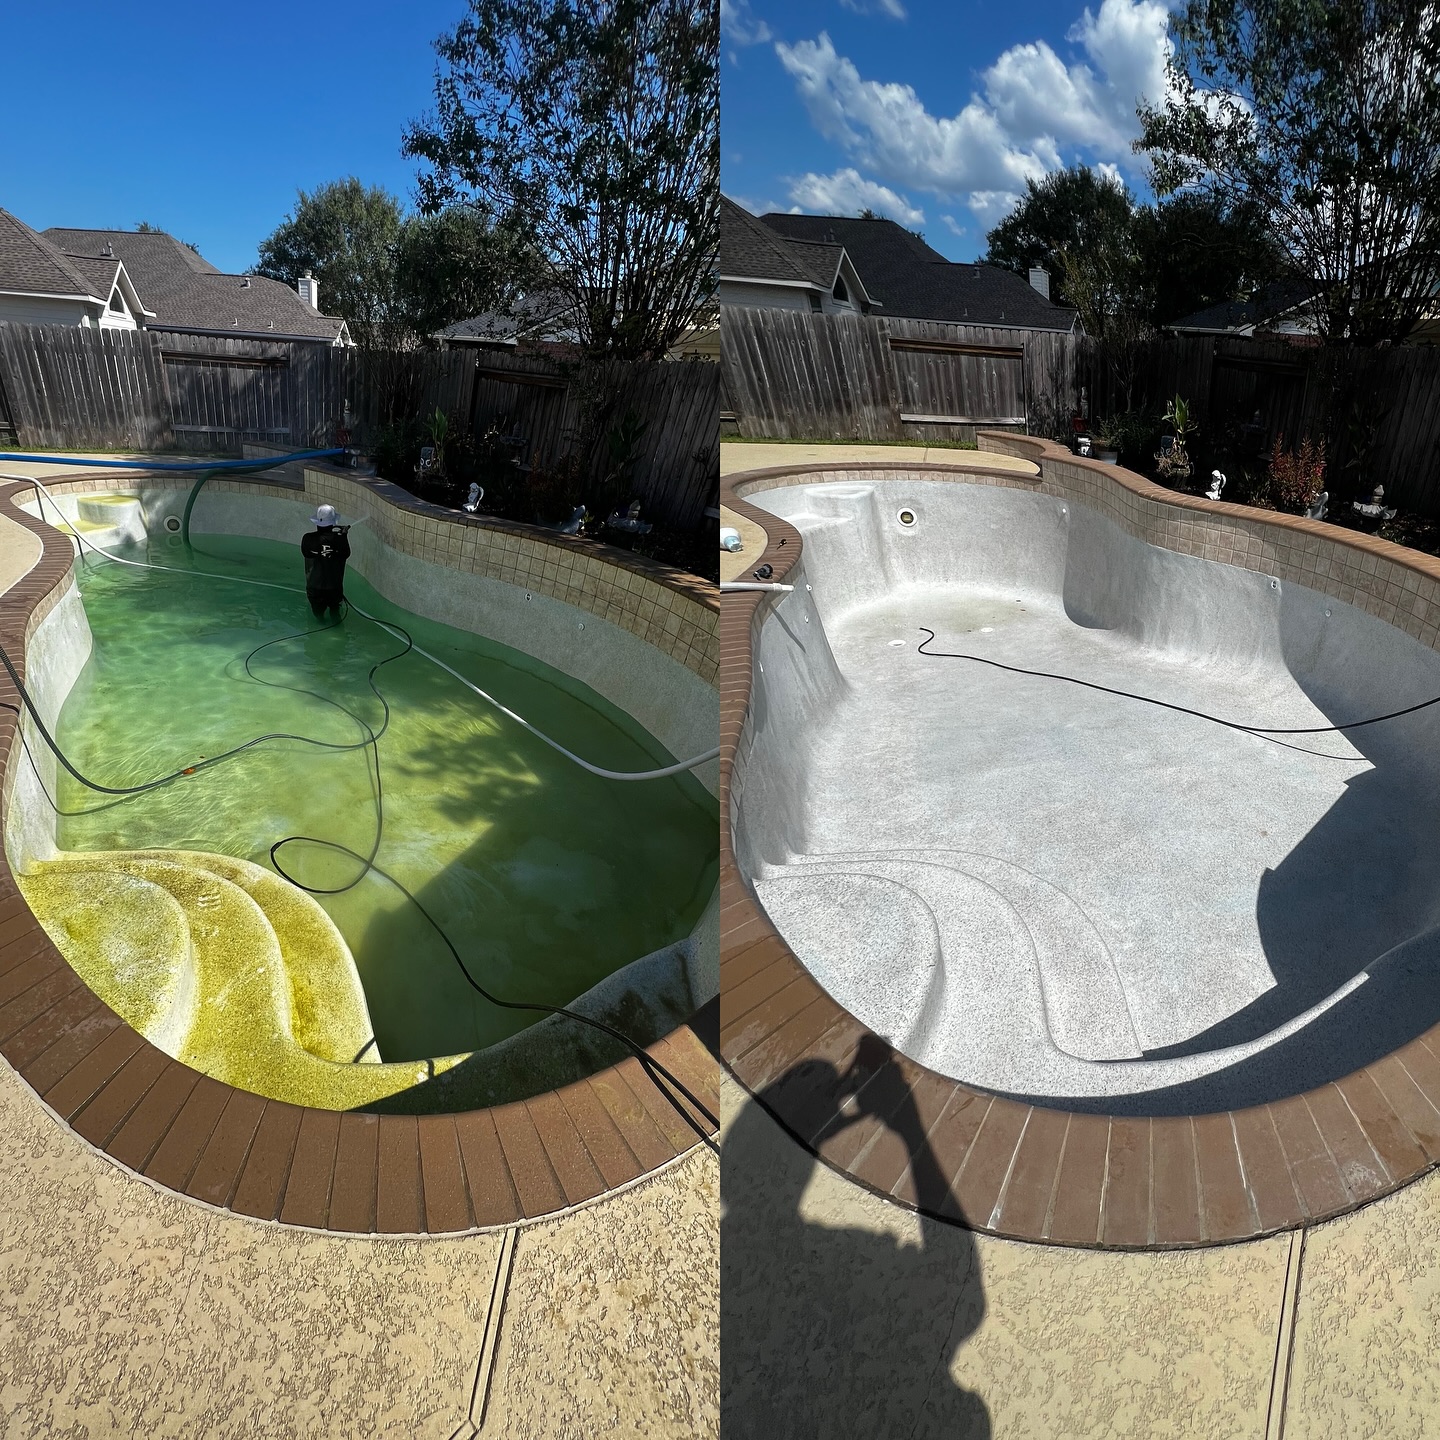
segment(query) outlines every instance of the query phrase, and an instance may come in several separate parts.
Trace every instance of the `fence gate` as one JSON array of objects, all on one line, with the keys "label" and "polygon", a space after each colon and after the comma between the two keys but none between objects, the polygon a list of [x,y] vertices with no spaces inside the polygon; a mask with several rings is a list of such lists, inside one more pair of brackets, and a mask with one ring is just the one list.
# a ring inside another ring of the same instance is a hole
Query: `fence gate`
[{"label": "fence gate", "polygon": [[990,346],[891,335],[889,342],[900,404],[900,420],[904,426],[922,427],[920,433],[937,438],[961,438],[951,427],[972,427],[978,424],[1025,426],[1027,413],[1024,372],[1024,350],[1018,347]]},{"label": "fence gate", "polygon": [[1275,358],[1265,355],[1236,355],[1217,350],[1211,375],[1208,416],[1212,425],[1257,423],[1270,443],[1283,436],[1287,448],[1293,448],[1303,436],[1306,400],[1307,367],[1291,358]]},{"label": "fence gate", "polygon": [[288,358],[203,355],[194,352],[162,351],[176,442],[189,450],[238,452],[243,440],[283,444],[290,442]]},{"label": "fence gate", "polygon": [[523,441],[523,459],[543,466],[553,461],[564,449],[563,428],[567,403],[567,390],[564,378],[545,372],[480,364],[476,366],[470,416],[471,432],[478,436],[494,425]]}]

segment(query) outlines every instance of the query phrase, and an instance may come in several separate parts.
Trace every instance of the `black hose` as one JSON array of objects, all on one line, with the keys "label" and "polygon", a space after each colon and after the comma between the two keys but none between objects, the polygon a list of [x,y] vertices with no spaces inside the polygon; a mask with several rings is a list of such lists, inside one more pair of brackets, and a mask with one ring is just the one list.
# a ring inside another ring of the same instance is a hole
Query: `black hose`
[{"label": "black hose", "polygon": [[927,638],[916,650],[928,658],[946,658],[970,661],[1011,673],[1066,682],[1122,698],[1131,699],[1204,720],[1230,729],[1264,738],[1280,735],[1313,735],[1344,732],[1380,723],[1415,713],[1440,703],[1440,695],[1384,714],[1339,725],[1290,728],[1254,726],[1228,720],[1205,712],[1155,698],[1106,686],[1067,675],[1030,669],[971,654],[933,651],[925,648],[936,638],[936,632],[925,627],[918,627]]},{"label": "black hose", "polygon": [[[271,846],[270,859],[278,875],[310,894],[335,895],[355,888],[372,869],[401,891],[442,939],[468,984],[490,1003],[500,1008],[564,1016],[596,1030],[627,1046],[668,1101],[708,1147],[718,1149],[710,1135],[666,1087],[671,1085],[716,1130],[719,1121],[666,1066],[649,1055],[641,1044],[609,1024],[561,1006],[504,1000],[485,989],[473,978],[449,936],[410,890],[375,863],[383,839],[384,809],[378,743],[390,725],[391,708],[374,679],[379,669],[411,652],[414,640],[402,626],[390,621],[377,625],[404,638],[404,648],[376,662],[367,673],[367,683],[383,708],[383,719],[378,731],[348,707],[318,692],[262,679],[251,670],[251,662],[260,650],[337,627],[340,619],[315,629],[266,641],[247,654],[243,663],[247,676],[261,684],[307,694],[348,714],[366,733],[365,739],[348,744],[283,732],[271,732],[153,780],[133,786],[113,787],[90,780],[70,761],[48,729],[8,653],[0,646],[0,659],[24,705],[55,758],[78,783],[95,792],[125,799],[147,793],[208,769],[270,741],[290,740],[338,751],[366,750],[368,770],[373,755],[376,814],[375,838],[367,858],[336,842],[300,835],[286,836]],[[301,841],[345,853],[360,863],[361,871],[345,885],[328,889],[304,884],[285,870],[275,854],[286,845]],[[21,708],[1,700],[0,707],[22,716]],[[374,1042],[373,1035],[352,1063],[358,1063]],[[59,814],[59,807],[46,789],[46,797]]]}]

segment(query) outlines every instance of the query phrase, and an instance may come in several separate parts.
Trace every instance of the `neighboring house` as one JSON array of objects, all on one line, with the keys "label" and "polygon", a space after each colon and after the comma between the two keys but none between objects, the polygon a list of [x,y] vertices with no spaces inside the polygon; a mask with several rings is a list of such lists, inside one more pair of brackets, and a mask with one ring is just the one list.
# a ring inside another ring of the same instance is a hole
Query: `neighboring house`
[{"label": "neighboring house", "polygon": [[1245,299],[1218,303],[1175,321],[1165,328],[1179,334],[1202,335],[1268,336],[1301,341],[1318,337],[1319,329],[1312,311],[1317,288],[1313,283],[1304,281],[1277,281],[1262,287]]},{"label": "neighboring house", "polygon": [[[522,341],[539,350],[565,351],[578,340],[571,301],[551,290],[520,297],[504,311],[490,312],[454,323],[432,336],[444,347],[466,347],[514,353]],[[668,359],[695,358],[719,360],[719,328],[715,323],[689,327],[668,354]]]},{"label": "neighboring house", "polygon": [[844,245],[826,239],[788,238],[778,234],[723,194],[721,200],[719,263],[719,302],[723,306],[796,309],[824,313],[870,313],[871,297]]},{"label": "neighboring house", "polygon": [[0,208],[0,321],[134,330],[152,315],[144,306],[123,261],[116,255],[72,255]]},{"label": "neighboring house", "polygon": [[504,311],[489,312],[459,321],[440,331],[433,337],[444,346],[471,347],[507,351],[514,351],[522,340],[543,344],[574,343],[575,333],[568,300],[555,292],[542,291],[520,297]]},{"label": "neighboring house", "polygon": [[1042,269],[1031,270],[1029,281],[1007,269],[987,264],[950,262],[917,236],[890,220],[770,213],[755,223],[789,243],[823,244],[842,249],[863,284],[869,307],[886,316],[998,328],[1076,333],[1082,330],[1076,310],[1054,304],[1049,297],[1049,275]]},{"label": "neighboring house", "polygon": [[51,228],[42,237],[76,264],[112,259],[122,263],[146,307],[143,328],[163,333],[309,342],[345,347],[352,343],[345,320],[318,312],[318,284],[308,275],[299,281],[297,290],[267,277],[224,274],[188,246],[164,232]]}]

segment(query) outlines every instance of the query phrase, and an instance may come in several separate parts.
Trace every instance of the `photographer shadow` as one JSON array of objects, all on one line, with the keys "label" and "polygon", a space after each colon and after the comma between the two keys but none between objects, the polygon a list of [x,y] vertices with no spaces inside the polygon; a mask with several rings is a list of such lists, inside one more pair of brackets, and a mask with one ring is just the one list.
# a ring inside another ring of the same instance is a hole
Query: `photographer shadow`
[{"label": "photographer shadow", "polygon": [[945,1200],[948,1188],[893,1053],[887,1043],[871,1035],[843,1076],[827,1061],[805,1060],[744,1104],[727,1127],[722,1141],[721,1342],[722,1430],[729,1440],[799,1440],[900,1435],[950,1440],[986,1440],[992,1429],[984,1400],[958,1385],[949,1373],[959,1346],[978,1328],[986,1308],[972,1233],[860,1194],[793,1141],[773,1119],[766,1102],[797,1083],[812,1092],[824,1087],[847,1103],[815,1139],[818,1146],[868,1115],[879,1119],[903,1141],[918,1203],[932,1212]]}]

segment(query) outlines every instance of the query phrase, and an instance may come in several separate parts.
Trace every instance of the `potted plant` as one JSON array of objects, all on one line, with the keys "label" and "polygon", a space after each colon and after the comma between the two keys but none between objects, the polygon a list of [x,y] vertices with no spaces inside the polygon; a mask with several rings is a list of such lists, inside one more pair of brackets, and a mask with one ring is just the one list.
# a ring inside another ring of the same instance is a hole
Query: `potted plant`
[{"label": "potted plant", "polygon": [[1190,480],[1193,468],[1187,443],[1197,430],[1188,402],[1178,393],[1167,405],[1164,419],[1170,432],[1162,437],[1160,451],[1154,456],[1160,481],[1174,488],[1183,488]]},{"label": "potted plant", "polygon": [[1124,432],[1123,416],[1111,415],[1096,422],[1092,427],[1094,443],[1091,457],[1105,463],[1118,464],[1120,447]]}]

